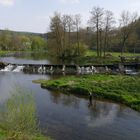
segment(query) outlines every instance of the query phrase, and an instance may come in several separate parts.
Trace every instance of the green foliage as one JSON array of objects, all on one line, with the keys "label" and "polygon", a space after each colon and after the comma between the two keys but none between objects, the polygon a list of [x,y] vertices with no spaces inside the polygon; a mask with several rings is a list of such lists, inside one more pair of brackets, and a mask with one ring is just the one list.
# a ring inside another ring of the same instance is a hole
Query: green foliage
[{"label": "green foliage", "polygon": [[[79,59],[79,63],[82,64],[114,64],[121,63],[120,54],[119,52],[106,52],[106,56],[101,58],[100,58],[96,56],[96,52],[92,50],[88,50],[87,52],[86,50],[86,53],[84,57],[80,57]],[[123,56],[140,56],[140,53],[134,53],[136,54],[132,53],[124,53]],[[135,62],[135,59],[130,58],[128,61],[129,62]]]},{"label": "green foliage", "polygon": [[[117,75],[101,75],[97,74],[97,75],[84,76],[80,77],[72,76],[67,77],[58,79],[56,80],[43,81],[41,85],[42,87],[47,88],[53,90],[58,90],[66,92],[69,92],[74,94],[89,95],[89,91],[93,93],[93,97],[94,96],[98,98],[103,98],[112,100],[127,105],[132,108],[137,110],[140,111],[140,78],[138,77],[133,77]],[[38,81],[39,82],[42,80]]]},{"label": "green foliage", "polygon": [[80,56],[84,56],[87,50],[87,48],[84,44],[80,43],[79,42],[79,46],[78,46],[77,42],[76,44],[71,45],[71,47],[68,47],[64,50],[63,51],[64,56],[67,57],[71,57]]},{"label": "green foliage", "polygon": [[10,31],[6,30],[1,32],[0,33],[0,50],[11,50],[18,51],[33,50],[42,50],[46,49],[46,46],[47,42],[46,44],[47,41],[39,36],[31,35],[27,35],[14,33]]},{"label": "green foliage", "polygon": [[22,89],[18,88],[15,92],[10,99],[7,100],[4,110],[1,112],[0,117],[0,137],[1,139],[4,138],[3,140],[10,140],[8,139],[15,140],[46,140],[48,139],[42,136],[41,136],[40,132],[38,128],[37,120],[36,115],[36,109],[34,99],[31,93],[26,92],[28,91],[23,91]]},{"label": "green foliage", "polygon": [[34,50],[32,51],[37,50],[45,50],[46,49],[47,43],[48,42],[44,41],[46,40],[38,36],[35,36],[31,37],[31,43],[32,41],[31,46],[31,50]]}]

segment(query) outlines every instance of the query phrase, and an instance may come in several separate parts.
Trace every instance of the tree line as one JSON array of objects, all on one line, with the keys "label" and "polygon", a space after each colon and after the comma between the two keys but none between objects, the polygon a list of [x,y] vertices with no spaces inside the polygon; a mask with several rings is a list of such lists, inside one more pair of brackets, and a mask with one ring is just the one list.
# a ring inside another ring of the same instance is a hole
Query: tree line
[{"label": "tree line", "polygon": [[50,29],[50,33],[48,33],[48,49],[53,53],[58,56],[62,57],[71,56],[79,56],[83,54],[87,48],[91,49],[96,51],[98,57],[105,57],[110,50],[110,52],[115,51],[120,52],[123,56],[123,53],[127,51],[134,52],[140,52],[140,19],[137,13],[137,12],[132,13],[128,11],[122,11],[120,15],[119,20],[116,20],[113,12],[100,7],[93,7],[93,8],[90,12],[90,16],[88,21],[87,22],[87,27],[81,27],[82,19],[80,14],[73,15],[69,15],[67,14],[61,15],[61,13],[55,12],[53,16],[52,18],[51,16]]},{"label": "tree line", "polygon": [[37,35],[31,35],[27,33],[28,34],[21,33],[21,34],[7,30],[4,30],[0,32],[0,50],[4,50],[17,51],[26,51],[28,50],[33,51],[42,50],[46,50],[47,42],[45,39]]}]

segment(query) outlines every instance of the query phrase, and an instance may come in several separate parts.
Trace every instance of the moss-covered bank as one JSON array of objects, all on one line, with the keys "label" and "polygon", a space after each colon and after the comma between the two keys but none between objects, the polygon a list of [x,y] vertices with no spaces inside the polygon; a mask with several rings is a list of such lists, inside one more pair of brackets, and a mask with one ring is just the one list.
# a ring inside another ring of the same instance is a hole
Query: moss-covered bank
[{"label": "moss-covered bank", "polygon": [[75,94],[79,94],[88,96],[90,91],[91,93],[92,91],[93,96],[97,98],[107,99],[120,103],[124,104],[138,111],[140,111],[140,77],[133,77],[117,75],[102,75],[96,74],[98,75],[80,76],[82,77],[70,76],[54,80],[47,80],[49,81],[42,80],[33,81],[36,82],[41,83],[41,86],[50,90],[57,90],[65,92],[69,92]]}]

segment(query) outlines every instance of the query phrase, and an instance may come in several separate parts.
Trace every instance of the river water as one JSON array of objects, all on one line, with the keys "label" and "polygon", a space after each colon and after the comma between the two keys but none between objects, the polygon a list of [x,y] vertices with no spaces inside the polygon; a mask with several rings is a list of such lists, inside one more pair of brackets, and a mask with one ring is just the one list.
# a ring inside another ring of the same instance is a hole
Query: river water
[{"label": "river water", "polygon": [[[93,100],[93,104],[89,105],[89,100],[84,98],[75,96],[71,94],[67,95],[67,94],[52,92],[41,88],[40,85],[32,83],[32,80],[41,79],[47,79],[54,78],[46,75],[40,75],[19,73],[5,72],[0,72],[0,104],[2,104],[6,99],[10,98],[12,91],[18,86],[25,88],[33,92],[33,94],[35,97],[37,109],[38,118],[40,123],[40,127],[43,133],[50,136],[56,140],[140,140],[140,113],[137,112],[125,106],[110,102],[105,101]],[[3,61],[15,63],[35,63],[39,63],[46,64],[51,62],[47,60],[34,60],[33,58],[27,59],[25,57],[21,58],[13,57],[5,57],[0,59],[0,61]]]}]

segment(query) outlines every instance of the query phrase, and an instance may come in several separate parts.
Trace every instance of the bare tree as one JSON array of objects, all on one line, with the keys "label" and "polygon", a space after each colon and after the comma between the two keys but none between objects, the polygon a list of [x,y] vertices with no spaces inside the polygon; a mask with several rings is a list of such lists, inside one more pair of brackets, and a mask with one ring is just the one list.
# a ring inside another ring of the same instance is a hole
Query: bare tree
[{"label": "bare tree", "polygon": [[53,17],[51,19],[50,28],[53,33],[54,33],[54,37],[56,41],[57,47],[57,55],[60,56],[62,55],[63,45],[63,28],[61,20],[61,15],[59,13],[55,12]]},{"label": "bare tree", "polygon": [[104,49],[103,47],[104,53],[104,58],[106,54],[105,55],[106,51],[106,50],[109,44],[109,33],[111,30],[113,26],[113,25],[115,22],[114,16],[112,11],[110,11],[106,10],[105,12],[104,23],[105,25],[104,29],[105,27],[104,31],[105,29],[104,34]]},{"label": "bare tree", "polygon": [[123,54],[126,48],[126,43],[129,37],[133,31],[133,30],[135,26],[135,24],[134,24],[137,18],[138,17],[136,11],[135,13],[131,13],[128,11],[124,11],[121,13],[120,20],[120,38],[121,50],[121,54]]},{"label": "bare tree", "polygon": [[76,30],[77,42],[78,48],[77,55],[79,55],[79,47],[80,43],[79,38],[79,29],[81,22],[81,15],[80,14],[76,14],[74,18],[74,25],[76,26]]},{"label": "bare tree", "polygon": [[63,15],[62,19],[63,31],[63,38],[64,52],[64,56],[65,56],[66,42],[67,37],[66,37],[68,25],[69,20],[69,16],[67,15]]},{"label": "bare tree", "polygon": [[101,54],[100,51],[101,53],[100,48],[101,48],[100,44],[102,44],[100,42],[101,38],[100,40],[101,34],[101,32],[100,32],[102,29],[103,23],[104,9],[99,7],[93,7],[92,11],[90,12],[91,14],[90,22],[92,25],[96,30],[96,38],[97,52],[97,56],[99,57],[100,56],[101,58]]},{"label": "bare tree", "polygon": [[67,19],[68,23],[67,21],[68,27],[68,34],[69,38],[68,36],[69,40],[69,48],[71,45],[71,32],[73,28],[73,22],[74,24],[73,18],[70,14],[69,16],[68,14]]},{"label": "bare tree", "polygon": [[102,53],[103,45],[103,31],[101,27],[99,30],[99,56],[102,57]]}]

